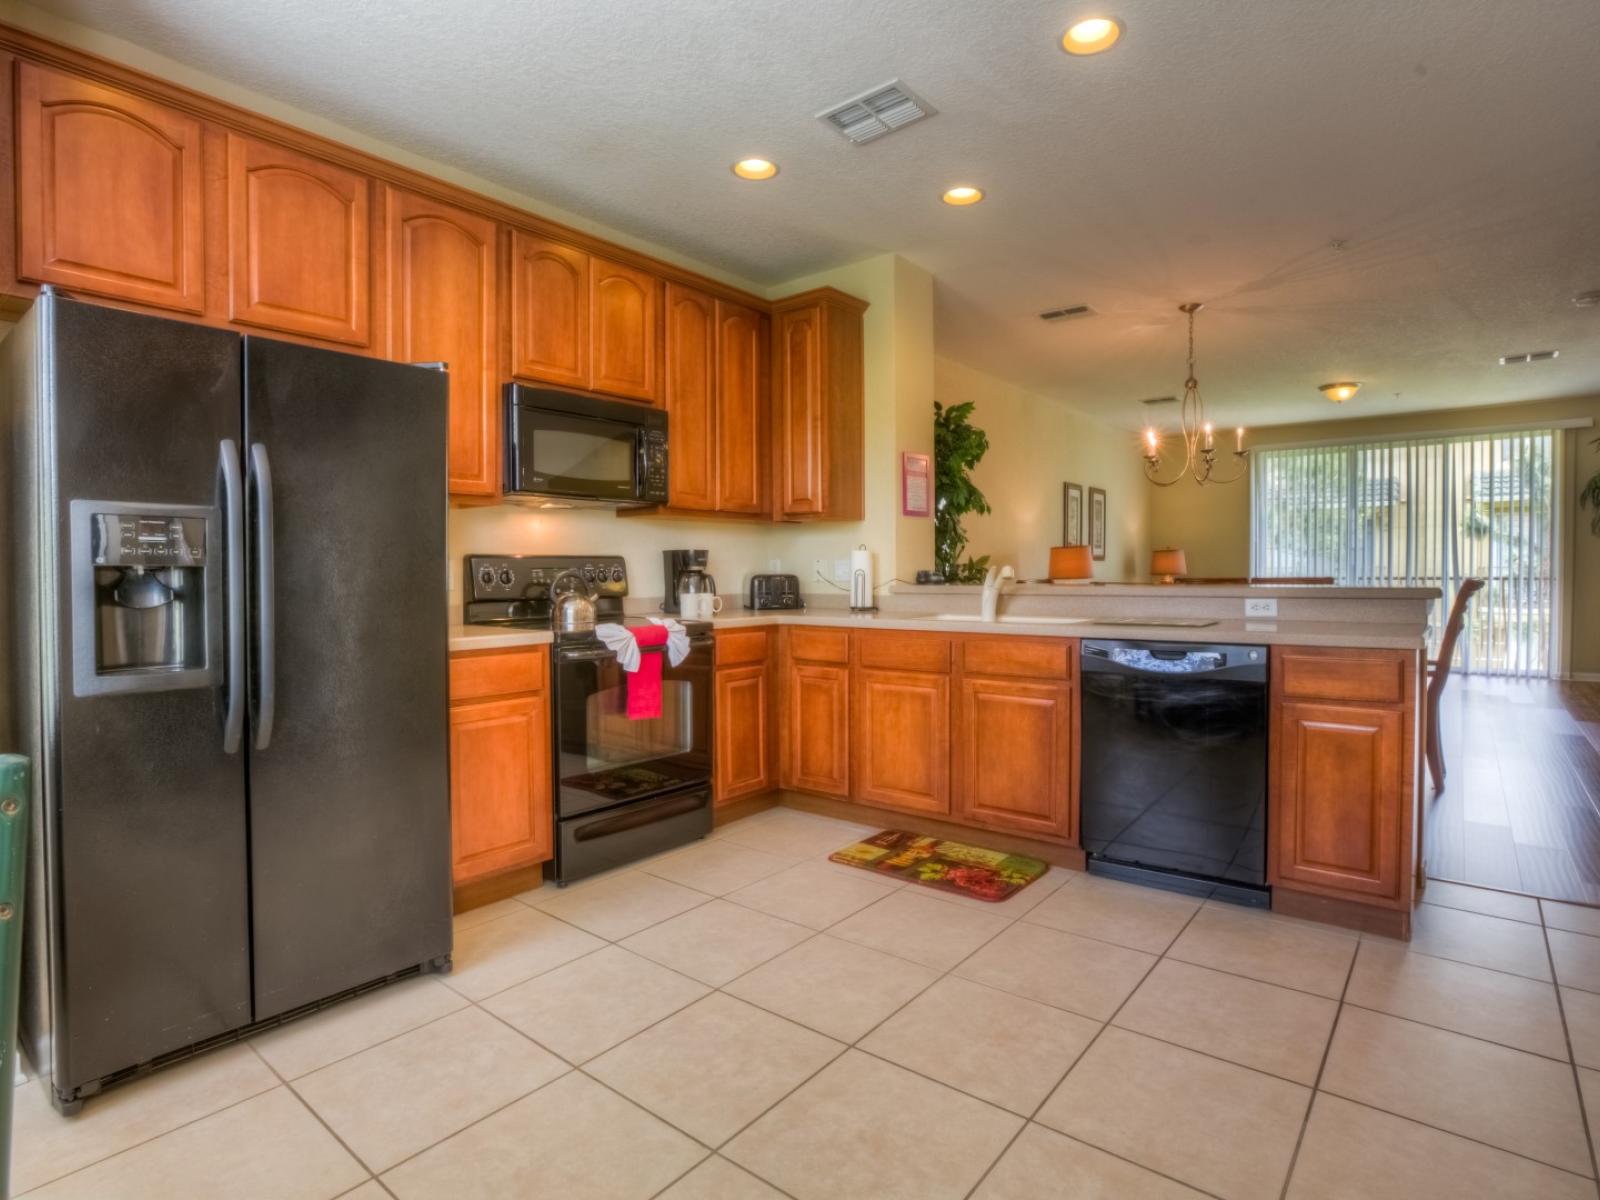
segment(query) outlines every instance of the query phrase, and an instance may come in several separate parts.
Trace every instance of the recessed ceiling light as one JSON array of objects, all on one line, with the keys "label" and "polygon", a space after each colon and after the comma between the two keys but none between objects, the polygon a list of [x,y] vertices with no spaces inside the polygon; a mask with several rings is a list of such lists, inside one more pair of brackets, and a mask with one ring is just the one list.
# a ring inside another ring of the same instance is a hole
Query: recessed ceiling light
[{"label": "recessed ceiling light", "polygon": [[974,204],[984,199],[984,192],[979,188],[968,185],[960,185],[949,189],[943,193],[942,199],[947,204],[954,206],[964,206]]},{"label": "recessed ceiling light", "polygon": [[1362,385],[1358,382],[1350,381],[1340,381],[1319,385],[1319,390],[1325,394],[1329,400],[1335,403],[1342,403],[1353,397]]},{"label": "recessed ceiling light", "polygon": [[1077,56],[1093,55],[1106,50],[1118,41],[1123,30],[1120,21],[1111,18],[1095,17],[1078,21],[1068,28],[1062,38],[1062,47],[1067,53]]},{"label": "recessed ceiling light", "polygon": [[768,160],[760,158],[747,158],[733,164],[732,170],[738,177],[749,180],[765,180],[774,176],[779,172],[776,164]]}]

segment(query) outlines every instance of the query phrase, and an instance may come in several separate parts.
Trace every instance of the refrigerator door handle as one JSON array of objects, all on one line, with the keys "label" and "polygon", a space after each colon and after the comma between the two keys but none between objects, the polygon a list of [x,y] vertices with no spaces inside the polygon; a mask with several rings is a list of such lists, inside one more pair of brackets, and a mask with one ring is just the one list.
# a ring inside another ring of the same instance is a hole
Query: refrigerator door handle
[{"label": "refrigerator door handle", "polygon": [[255,496],[256,589],[258,693],[254,710],[253,732],[255,750],[265,750],[271,742],[275,712],[275,549],[273,519],[273,493],[270,466],[265,445],[254,442],[251,447],[251,472]]},{"label": "refrigerator door handle", "polygon": [[220,442],[219,461],[224,497],[227,553],[225,586],[226,606],[226,699],[222,749],[229,755],[238,752],[242,739],[246,667],[245,608],[246,595],[243,496],[240,462],[237,445],[231,438]]}]

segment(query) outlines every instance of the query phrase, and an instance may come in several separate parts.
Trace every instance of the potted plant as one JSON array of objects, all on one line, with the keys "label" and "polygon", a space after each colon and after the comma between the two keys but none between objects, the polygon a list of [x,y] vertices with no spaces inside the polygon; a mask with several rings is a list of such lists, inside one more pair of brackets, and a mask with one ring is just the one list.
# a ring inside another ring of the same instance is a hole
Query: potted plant
[{"label": "potted plant", "polygon": [[[1596,536],[1600,536],[1600,471],[1598,471],[1583,485],[1579,495],[1580,505],[1586,509],[1592,504],[1595,510],[1591,523],[1591,530]],[[1590,444],[1600,450],[1600,439],[1596,439]]]},{"label": "potted plant", "polygon": [[982,492],[972,482],[969,472],[988,451],[988,439],[984,431],[970,424],[974,403],[968,402],[946,408],[935,400],[935,538],[936,568],[949,583],[981,583],[988,567],[988,555],[961,560],[968,541],[962,526],[962,518],[969,513],[988,514],[991,510]]}]

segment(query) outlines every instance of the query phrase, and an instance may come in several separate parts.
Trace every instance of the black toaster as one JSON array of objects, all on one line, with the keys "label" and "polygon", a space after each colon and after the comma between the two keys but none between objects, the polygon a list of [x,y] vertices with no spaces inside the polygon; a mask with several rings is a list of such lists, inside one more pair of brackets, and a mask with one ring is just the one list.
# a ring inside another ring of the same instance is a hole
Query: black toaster
[{"label": "black toaster", "polygon": [[757,574],[750,578],[746,608],[758,610],[786,609],[790,610],[803,609],[804,603],[801,596],[798,576],[791,574]]}]

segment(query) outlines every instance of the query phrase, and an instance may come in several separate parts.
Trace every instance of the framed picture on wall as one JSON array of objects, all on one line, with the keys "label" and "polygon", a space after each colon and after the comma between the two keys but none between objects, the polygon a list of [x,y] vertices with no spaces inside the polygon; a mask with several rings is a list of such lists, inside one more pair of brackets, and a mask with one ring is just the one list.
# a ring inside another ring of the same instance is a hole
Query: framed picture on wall
[{"label": "framed picture on wall", "polygon": [[1083,509],[1084,493],[1081,485],[1068,482],[1064,484],[1062,546],[1072,546],[1084,544],[1084,514]]},{"label": "framed picture on wall", "polygon": [[1106,491],[1091,486],[1088,490],[1088,516],[1089,542],[1092,560],[1103,561],[1106,556]]}]

